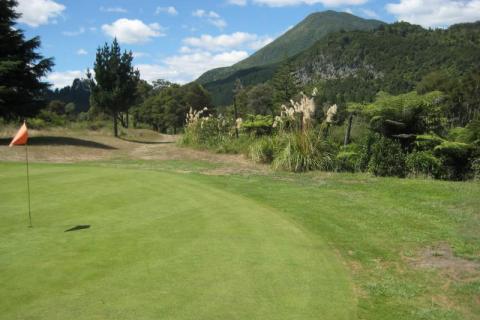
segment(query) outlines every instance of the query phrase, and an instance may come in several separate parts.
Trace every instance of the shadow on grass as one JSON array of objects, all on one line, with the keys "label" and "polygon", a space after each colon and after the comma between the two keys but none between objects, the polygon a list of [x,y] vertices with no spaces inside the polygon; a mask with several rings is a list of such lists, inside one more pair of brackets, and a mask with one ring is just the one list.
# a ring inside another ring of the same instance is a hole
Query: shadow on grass
[{"label": "shadow on grass", "polygon": [[[28,140],[28,145],[38,146],[57,145],[79,146],[84,147],[92,148],[113,150],[117,148],[104,144],[92,141],[69,137],[47,136],[42,136],[40,137],[30,137]],[[0,145],[9,145],[11,141],[11,138],[0,138]]]},{"label": "shadow on grass", "polygon": [[121,140],[128,142],[144,144],[168,144],[175,143],[172,141],[146,141],[131,139],[124,138],[122,137],[117,137]]}]

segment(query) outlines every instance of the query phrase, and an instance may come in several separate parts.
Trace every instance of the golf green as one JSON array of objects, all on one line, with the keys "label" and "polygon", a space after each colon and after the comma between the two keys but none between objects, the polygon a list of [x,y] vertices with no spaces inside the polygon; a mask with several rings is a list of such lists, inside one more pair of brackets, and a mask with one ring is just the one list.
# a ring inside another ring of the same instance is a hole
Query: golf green
[{"label": "golf green", "polygon": [[[356,303],[348,272],[336,253],[318,236],[309,232],[277,210],[238,194],[206,184],[192,174],[96,166],[37,164],[31,166],[31,191],[33,228],[28,228],[25,171],[23,164],[0,163],[0,319],[325,319],[351,319],[356,317]],[[64,231],[77,225],[91,225],[88,229],[69,232]]]}]

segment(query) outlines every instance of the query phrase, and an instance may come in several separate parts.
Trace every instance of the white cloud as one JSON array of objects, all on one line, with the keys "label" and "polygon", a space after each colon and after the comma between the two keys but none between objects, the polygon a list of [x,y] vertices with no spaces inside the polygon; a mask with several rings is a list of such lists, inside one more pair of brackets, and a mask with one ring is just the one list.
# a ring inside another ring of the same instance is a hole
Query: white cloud
[{"label": "white cloud", "polygon": [[78,54],[76,55],[87,55],[88,53],[85,49],[81,48],[79,49],[78,49],[76,53]]},{"label": "white cloud", "polygon": [[326,6],[332,7],[344,5],[360,5],[365,3],[369,0],[253,0],[254,3],[261,5],[265,5],[271,7],[283,7],[287,6],[306,5],[322,4]]},{"label": "white cloud", "polygon": [[368,9],[361,9],[361,11],[366,17],[371,18],[378,19],[379,17],[379,16],[375,11]]},{"label": "white cloud", "polygon": [[227,3],[233,5],[241,6],[245,6],[247,4],[247,0],[227,0]]},{"label": "white cloud", "polygon": [[166,13],[173,16],[178,15],[178,12],[175,7],[171,6],[167,6],[169,7],[157,7],[156,10],[155,14]]},{"label": "white cloud", "polygon": [[122,18],[117,20],[110,25],[106,24],[102,25],[102,29],[104,33],[112,37],[116,37],[120,43],[135,44],[143,43],[148,42],[152,38],[161,36],[165,36],[164,29],[158,23],[146,24],[140,20],[136,19],[129,20],[131,19]]},{"label": "white cloud", "polygon": [[18,0],[17,12],[21,13],[21,16],[18,20],[19,22],[24,23],[32,27],[37,27],[41,25],[50,23],[49,19],[52,19],[58,16],[67,8],[63,5],[51,0]]},{"label": "white cloud", "polygon": [[245,59],[249,54],[245,51],[234,51],[225,52],[217,54],[213,54],[209,52],[204,51],[187,54],[170,56],[164,59],[161,64],[139,64],[135,66],[140,70],[141,78],[148,81],[152,81],[160,78],[167,79],[174,82],[181,83],[185,83],[193,80],[200,76],[203,73],[214,68],[229,66],[241,60]]},{"label": "white cloud", "polygon": [[86,76],[86,71],[76,70],[69,70],[71,71],[57,72],[53,72],[49,74],[46,78],[46,80],[50,83],[52,83],[54,88],[63,88],[63,87],[71,85],[74,79],[77,78],[85,78]]},{"label": "white cloud", "polygon": [[82,34],[86,31],[84,27],[80,27],[77,31],[63,31],[62,34],[66,36],[77,36]]},{"label": "white cloud", "polygon": [[262,37],[258,39],[257,40],[250,43],[249,46],[251,49],[256,50],[260,49],[272,42],[275,39],[271,37]]},{"label": "white cloud", "polygon": [[133,54],[132,52],[134,58],[138,58],[149,57],[150,55],[149,53],[143,52],[134,51]]},{"label": "white cloud", "polygon": [[100,6],[100,11],[104,12],[115,13],[126,13],[129,12],[125,9],[121,7],[108,7],[106,8],[102,6],[101,8]]},{"label": "white cloud", "polygon": [[229,49],[235,49],[247,47],[254,50],[258,49],[273,41],[273,38],[266,36],[257,36],[259,35],[243,32],[237,32],[230,34],[224,34],[217,36],[213,36],[206,34],[202,35],[199,37],[190,37],[183,39],[183,43],[188,47],[182,47],[180,52],[192,52],[190,47],[199,48],[209,51],[221,51]]},{"label": "white cloud", "polygon": [[243,32],[237,32],[230,34],[224,34],[217,36],[213,36],[206,34],[202,35],[199,37],[189,37],[184,39],[183,43],[188,46],[202,48],[211,51],[218,51],[223,50],[229,48],[237,48],[245,44],[245,43],[257,40],[258,36],[256,34],[252,34]]},{"label": "white cloud", "polygon": [[386,5],[386,10],[393,15],[399,20],[422,25],[425,27],[442,27],[461,22],[472,22],[480,20],[480,0],[465,0],[461,1],[441,0],[400,0],[400,3],[390,3]]},{"label": "white cloud", "polygon": [[198,9],[192,13],[193,16],[204,19],[210,23],[211,24],[219,28],[220,29],[222,29],[227,26],[227,24],[225,20],[217,13],[213,11],[206,11],[202,9]]}]

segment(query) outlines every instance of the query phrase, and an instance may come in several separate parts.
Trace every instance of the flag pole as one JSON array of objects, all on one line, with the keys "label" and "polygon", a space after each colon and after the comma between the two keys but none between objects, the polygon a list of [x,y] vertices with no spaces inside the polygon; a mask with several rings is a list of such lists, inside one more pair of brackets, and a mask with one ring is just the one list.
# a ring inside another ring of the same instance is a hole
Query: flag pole
[{"label": "flag pole", "polygon": [[30,192],[29,173],[29,167],[28,154],[28,150],[27,143],[25,143],[26,164],[27,181],[27,185],[28,203],[29,223],[29,227],[31,228],[33,227],[32,224],[31,211],[30,196]]}]

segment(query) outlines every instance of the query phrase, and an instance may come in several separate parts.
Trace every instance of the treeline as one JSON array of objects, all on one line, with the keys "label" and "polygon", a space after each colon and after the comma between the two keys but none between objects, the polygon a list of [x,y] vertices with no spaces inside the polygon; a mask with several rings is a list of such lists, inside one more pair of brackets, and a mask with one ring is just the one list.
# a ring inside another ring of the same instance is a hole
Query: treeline
[{"label": "treeline", "polygon": [[175,134],[178,129],[183,129],[186,115],[190,108],[197,110],[207,107],[208,108],[212,107],[210,95],[200,84],[193,83],[182,86],[163,80],[157,80],[151,85],[145,82],[140,82],[138,90],[139,101],[131,110],[135,125],[140,124],[144,124],[148,125],[155,131],[167,133],[167,132]]},{"label": "treeline", "polygon": [[90,93],[91,95],[90,82],[86,79],[81,79],[75,78],[71,85],[59,89],[57,88],[53,90],[51,89],[47,89],[44,95],[44,99],[48,102],[55,101],[60,101],[64,103],[64,104],[73,103],[75,113],[88,112],[90,105]]}]

